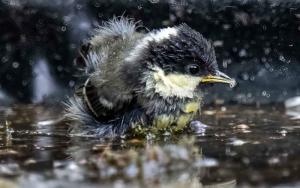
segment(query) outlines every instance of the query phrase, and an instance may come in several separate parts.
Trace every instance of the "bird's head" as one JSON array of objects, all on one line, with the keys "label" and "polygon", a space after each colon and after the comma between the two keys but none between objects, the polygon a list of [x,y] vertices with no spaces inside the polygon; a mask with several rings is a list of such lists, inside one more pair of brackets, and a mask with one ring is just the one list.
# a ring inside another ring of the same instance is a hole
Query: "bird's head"
[{"label": "bird's head", "polygon": [[200,33],[192,29],[187,24],[183,24],[171,28],[167,28],[150,32],[143,38],[141,40],[126,59],[126,61],[137,62],[143,65],[142,72],[141,79],[145,86],[144,91],[151,93],[155,93],[165,98],[171,97],[188,98],[193,98],[201,95],[203,86],[209,85],[213,83],[223,83],[231,85],[235,85],[235,81],[223,73],[219,71],[215,55],[214,49],[210,42],[205,39]]}]

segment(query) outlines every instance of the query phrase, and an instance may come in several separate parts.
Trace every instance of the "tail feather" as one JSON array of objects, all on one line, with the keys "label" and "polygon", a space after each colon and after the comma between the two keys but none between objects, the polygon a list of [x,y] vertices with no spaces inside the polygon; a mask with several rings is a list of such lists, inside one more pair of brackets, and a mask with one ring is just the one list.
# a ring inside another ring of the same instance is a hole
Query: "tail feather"
[{"label": "tail feather", "polygon": [[77,122],[80,124],[76,125],[73,125],[72,128],[71,134],[73,134],[83,136],[107,137],[114,137],[119,136],[123,134],[129,129],[130,125],[129,121],[124,121],[124,117],[107,122],[101,122],[91,115],[88,110],[83,103],[83,102],[80,98],[75,96],[76,97],[69,98],[68,102],[65,103],[66,109],[65,114],[65,118],[73,122]]}]

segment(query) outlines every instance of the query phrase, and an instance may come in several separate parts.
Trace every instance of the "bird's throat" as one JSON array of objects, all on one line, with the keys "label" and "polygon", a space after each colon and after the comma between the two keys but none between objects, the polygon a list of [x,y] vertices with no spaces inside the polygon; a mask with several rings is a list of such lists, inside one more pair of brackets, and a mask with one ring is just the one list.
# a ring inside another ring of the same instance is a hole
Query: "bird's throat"
[{"label": "bird's throat", "polygon": [[154,67],[151,72],[146,77],[146,91],[149,90],[153,90],[161,96],[165,98],[173,97],[184,98],[190,98],[190,99],[195,97],[195,90],[197,90],[197,86],[199,85],[199,77],[173,73],[172,74],[168,74],[166,75],[162,69],[158,67]]}]

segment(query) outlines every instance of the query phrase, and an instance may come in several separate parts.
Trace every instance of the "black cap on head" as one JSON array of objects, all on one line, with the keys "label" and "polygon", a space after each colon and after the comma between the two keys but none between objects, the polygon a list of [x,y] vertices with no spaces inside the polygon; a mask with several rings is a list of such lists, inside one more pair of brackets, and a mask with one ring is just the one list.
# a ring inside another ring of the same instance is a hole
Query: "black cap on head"
[{"label": "black cap on head", "polygon": [[180,73],[193,75],[198,76],[210,74],[214,74],[218,71],[218,67],[216,61],[215,52],[213,47],[210,42],[205,39],[200,33],[194,30],[185,24],[182,24],[174,28],[178,31],[176,35],[172,35],[160,42],[152,41],[149,43],[147,61],[163,69],[166,74],[175,72]]}]

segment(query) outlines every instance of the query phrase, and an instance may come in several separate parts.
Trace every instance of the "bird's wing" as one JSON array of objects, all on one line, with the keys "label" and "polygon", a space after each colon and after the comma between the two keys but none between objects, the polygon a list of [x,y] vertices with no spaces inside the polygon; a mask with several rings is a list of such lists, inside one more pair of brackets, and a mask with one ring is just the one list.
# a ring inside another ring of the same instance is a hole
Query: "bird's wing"
[{"label": "bird's wing", "polygon": [[102,119],[110,119],[118,115],[122,115],[125,109],[132,107],[132,104],[135,104],[133,95],[130,88],[126,85],[119,70],[121,66],[124,53],[124,49],[130,49],[132,44],[133,39],[136,34],[136,23],[129,19],[122,17],[118,18],[115,18],[103,24],[96,29],[95,34],[89,41],[87,44],[82,45],[79,52],[80,56],[75,59],[76,65],[83,68],[85,81],[79,89],[77,89],[77,94],[81,96],[85,104],[95,117]]},{"label": "bird's wing", "polygon": [[92,80],[92,78],[88,78],[84,84],[79,88],[77,89],[76,94],[81,97],[88,110],[98,119],[101,120],[111,120],[115,117],[121,116],[127,110],[133,109],[136,105],[136,101],[133,95],[129,93],[125,93],[125,91],[116,91],[120,88],[112,87],[108,84],[103,84],[100,88],[95,86]]}]

